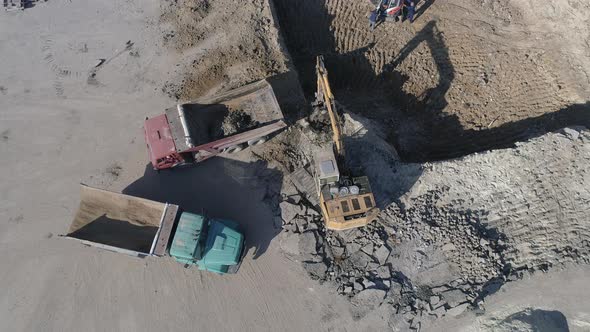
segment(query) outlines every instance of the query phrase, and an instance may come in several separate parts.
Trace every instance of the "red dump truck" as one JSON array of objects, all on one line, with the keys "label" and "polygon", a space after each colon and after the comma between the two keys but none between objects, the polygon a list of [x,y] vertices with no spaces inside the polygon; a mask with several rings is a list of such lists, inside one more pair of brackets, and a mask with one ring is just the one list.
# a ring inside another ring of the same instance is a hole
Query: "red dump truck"
[{"label": "red dump truck", "polygon": [[151,118],[146,119],[144,127],[149,158],[154,168],[158,170],[200,162],[218,154],[236,152],[247,147],[263,143],[273,134],[286,127],[283,116],[272,87],[265,79],[209,98],[204,98],[191,102],[180,104],[173,108],[167,109],[164,114]]}]

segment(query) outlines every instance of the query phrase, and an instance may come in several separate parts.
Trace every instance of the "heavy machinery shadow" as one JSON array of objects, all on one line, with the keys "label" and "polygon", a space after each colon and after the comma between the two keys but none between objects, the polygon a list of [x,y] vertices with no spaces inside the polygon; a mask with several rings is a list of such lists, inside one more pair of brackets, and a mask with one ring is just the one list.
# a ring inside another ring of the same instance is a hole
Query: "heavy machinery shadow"
[{"label": "heavy machinery shadow", "polygon": [[281,225],[274,225],[274,215],[278,208],[282,179],[282,174],[277,170],[268,168],[267,163],[263,161],[245,162],[219,157],[216,157],[192,167],[156,172],[150,164],[146,165],[144,176],[130,184],[123,190],[124,194],[141,197],[162,202],[166,202],[176,204],[186,211],[205,214],[210,217],[226,218],[238,222],[245,233],[247,251],[251,250],[254,260],[265,253],[271,241],[280,231]]},{"label": "heavy machinery shadow", "polygon": [[272,87],[279,105],[287,123],[292,124],[309,113],[310,106],[306,101],[305,97],[302,92],[297,72],[290,70],[289,71],[266,78]]},{"label": "heavy machinery shadow", "polygon": [[416,20],[421,17],[424,13],[424,12],[428,10],[431,5],[436,1],[434,0],[427,0],[422,3],[422,1],[418,0],[416,2],[416,8],[417,8],[414,16],[414,20]]},{"label": "heavy machinery shadow", "polygon": [[[590,126],[590,103],[572,105],[548,114],[507,123],[497,127],[476,130],[464,128],[456,115],[446,113],[448,104],[445,96],[456,75],[443,36],[438,30],[435,21],[430,21],[400,51],[394,60],[385,66],[379,79],[392,93],[388,95],[391,103],[400,105],[403,116],[395,120],[383,118],[390,121],[390,128],[395,128],[390,134],[390,141],[396,148],[403,160],[414,162],[434,161],[455,158],[473,153],[493,149],[513,147],[514,143],[536,137],[563,127],[579,125]],[[422,42],[428,45],[437,68],[439,80],[435,87],[428,89],[418,96],[405,93],[399,88],[407,82],[408,78],[396,69]],[[407,129],[417,129],[418,136],[409,134]],[[420,127],[412,128],[413,123],[419,123]],[[404,123],[410,124],[410,128],[405,128]]]},{"label": "heavy machinery shadow", "polygon": [[[317,55],[323,55],[336,99],[350,111],[361,115],[377,122],[387,131],[388,140],[396,149],[403,161],[420,163],[455,158],[481,151],[510,147],[516,143],[567,126],[590,126],[590,108],[588,103],[567,106],[554,112],[493,126],[493,121],[478,128],[466,128],[450,107],[446,97],[457,74],[450,57],[444,34],[438,29],[436,20],[425,23],[404,46],[394,49],[382,35],[377,38],[369,33],[368,20],[360,22],[358,15],[353,18],[349,16],[337,17],[331,12],[335,10],[336,3],[325,0],[305,0],[301,1],[275,0],[277,12],[286,43],[297,68],[303,89],[308,100],[313,100],[316,83],[314,64]],[[422,54],[431,54],[436,72],[429,75],[437,79],[434,85],[417,95],[404,91],[404,86],[414,84],[407,74],[408,66],[400,66],[415,52]],[[386,23],[391,29],[374,32],[393,38],[400,38],[400,31],[408,28],[394,23]],[[352,51],[341,52],[348,47],[346,43],[356,42],[359,38],[366,38],[366,45]],[[418,17],[432,5],[435,1],[427,1],[418,4]],[[391,60],[384,63],[375,59],[393,53]],[[363,6],[351,6],[347,10],[357,10]],[[348,25],[342,25],[344,19],[350,20]],[[357,29],[367,29],[367,33],[358,32]]]}]

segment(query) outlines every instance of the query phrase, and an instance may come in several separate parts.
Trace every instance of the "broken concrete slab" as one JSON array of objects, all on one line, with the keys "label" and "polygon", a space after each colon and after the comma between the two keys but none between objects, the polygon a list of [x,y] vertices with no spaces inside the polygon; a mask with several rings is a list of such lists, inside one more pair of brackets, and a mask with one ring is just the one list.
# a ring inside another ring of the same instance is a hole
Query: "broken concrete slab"
[{"label": "broken concrete slab", "polygon": [[446,312],[449,316],[453,316],[454,317],[458,316],[464,312],[469,308],[470,304],[468,303],[464,303],[450,309]]},{"label": "broken concrete slab", "polygon": [[318,278],[323,278],[325,275],[327,271],[327,267],[324,263],[320,262],[319,263],[311,262],[304,262],[304,266],[307,271],[313,276],[317,277]]},{"label": "broken concrete slab", "polygon": [[571,139],[574,140],[579,139],[577,138],[581,135],[580,134],[577,130],[570,128],[563,128],[563,129],[559,131]]},{"label": "broken concrete slab", "polygon": [[376,249],[373,256],[377,259],[377,261],[381,264],[385,264],[386,261],[390,254],[390,250],[384,245]]},{"label": "broken concrete slab", "polygon": [[385,290],[375,289],[368,289],[359,293],[352,298],[352,303],[357,306],[361,306],[369,308],[373,308],[380,305],[384,299],[386,294]]},{"label": "broken concrete slab", "polygon": [[387,280],[391,278],[391,273],[389,267],[385,266],[381,266],[377,268],[374,272],[376,276],[377,277],[381,279]]},{"label": "broken concrete slab", "polygon": [[356,243],[349,243],[347,244],[346,245],[346,250],[349,256],[357,252],[361,249],[361,245],[360,245]]},{"label": "broken concrete slab", "polygon": [[369,255],[371,255],[373,254],[373,250],[374,246],[372,242],[370,242],[363,247],[361,249],[363,252]]},{"label": "broken concrete slab", "polygon": [[292,223],[296,225],[296,228],[299,233],[304,233],[308,228],[308,223],[306,219],[299,217],[297,217],[292,220]]},{"label": "broken concrete slab", "polygon": [[356,281],[353,284],[354,291],[355,290],[362,291],[364,288],[362,284]]},{"label": "broken concrete slab", "polygon": [[434,309],[428,313],[435,316],[438,318],[443,317],[446,313],[447,310],[446,310],[444,306],[440,306],[440,307]]},{"label": "broken concrete slab", "polygon": [[372,258],[363,252],[362,251],[358,251],[356,252],[350,256],[349,261],[356,267],[361,269],[365,269],[367,266],[372,260]]},{"label": "broken concrete slab", "polygon": [[[302,193],[315,193],[316,191],[315,183],[312,175],[307,169],[302,167],[296,170],[288,176],[289,178],[298,191]],[[317,195],[306,195],[306,199],[313,205],[318,207],[319,203]]]},{"label": "broken concrete slab", "polygon": [[332,253],[334,256],[335,257],[343,257],[345,250],[345,248],[341,247],[331,247]]},{"label": "broken concrete slab", "polygon": [[366,289],[375,287],[375,283],[372,281],[365,278],[364,278],[362,282],[364,288]]},{"label": "broken concrete slab", "polygon": [[429,300],[430,305],[434,308],[436,307],[440,300],[440,296],[436,295],[434,295],[430,297]]},{"label": "broken concrete slab", "polygon": [[288,223],[289,222],[293,220],[296,216],[300,214],[302,215],[304,214],[304,210],[298,205],[293,204],[287,201],[282,201],[279,205],[281,212],[281,216],[284,221]]},{"label": "broken concrete slab", "polygon": [[454,307],[468,300],[467,295],[462,290],[458,289],[454,289],[443,293],[441,294],[445,302],[447,302],[450,307]]},{"label": "broken concrete slab", "polygon": [[314,256],[317,252],[317,242],[315,233],[310,231],[311,232],[306,232],[302,233],[299,237],[299,248],[302,254],[314,254]]}]

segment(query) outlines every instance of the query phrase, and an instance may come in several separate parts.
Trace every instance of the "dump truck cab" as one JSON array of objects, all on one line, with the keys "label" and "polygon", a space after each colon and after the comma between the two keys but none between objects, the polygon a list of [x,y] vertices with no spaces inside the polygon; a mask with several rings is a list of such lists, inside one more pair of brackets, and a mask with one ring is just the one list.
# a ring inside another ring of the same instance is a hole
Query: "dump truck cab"
[{"label": "dump truck cab", "polygon": [[221,274],[237,272],[244,253],[244,236],[236,222],[224,219],[210,218],[205,215],[182,211],[179,206],[107,191],[82,185],[80,204],[66,237],[80,241],[87,245],[139,257],[171,255],[178,262],[188,265],[197,265],[199,269]]},{"label": "dump truck cab", "polygon": [[198,163],[221,153],[230,153],[239,151],[247,147],[263,143],[275,133],[286,127],[283,115],[271,85],[265,79],[214,96],[180,104],[165,110],[165,113],[152,118],[146,118],[144,126],[144,133],[149,159],[154,169],[161,170],[187,164]]},{"label": "dump truck cab", "polygon": [[186,212],[183,212],[180,217],[174,237],[171,244],[169,254],[177,261],[184,264],[197,265],[200,270],[205,270],[222,274],[228,273],[239,264],[244,247],[243,245],[244,239],[243,235],[239,231],[238,224],[232,221],[217,219],[209,219],[204,216]]},{"label": "dump truck cab", "polygon": [[146,119],[144,126],[144,133],[146,141],[149,159],[155,169],[163,169],[170,168],[183,163],[185,160],[177,151],[166,114],[162,114],[150,119]]}]

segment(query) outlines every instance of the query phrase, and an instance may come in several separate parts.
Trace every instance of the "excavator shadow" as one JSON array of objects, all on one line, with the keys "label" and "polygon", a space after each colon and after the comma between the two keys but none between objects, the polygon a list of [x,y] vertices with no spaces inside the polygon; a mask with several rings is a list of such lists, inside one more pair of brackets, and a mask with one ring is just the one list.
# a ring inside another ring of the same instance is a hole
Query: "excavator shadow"
[{"label": "excavator shadow", "polygon": [[[279,19],[286,43],[297,69],[303,90],[308,100],[312,100],[315,89],[314,58],[323,54],[336,100],[352,113],[358,114],[377,122],[386,132],[388,142],[395,147],[402,161],[419,163],[456,158],[486,150],[511,147],[516,143],[567,126],[583,125],[590,126],[590,108],[588,103],[571,104],[547,113],[532,115],[499,125],[492,121],[467,127],[466,123],[450,105],[446,98],[458,74],[450,54],[447,35],[439,29],[437,20],[416,23],[417,31],[408,34],[409,25],[388,23],[371,33],[367,22],[355,13],[354,17],[340,16],[330,1],[293,1],[279,0],[276,4]],[[432,64],[435,71],[420,79],[433,82],[418,94],[409,93],[407,88],[420,83],[408,76],[408,70],[429,70]],[[420,20],[426,16],[420,16],[433,5],[434,1],[426,0],[418,2],[416,18]],[[348,51],[349,43],[357,42],[361,37],[366,41],[364,46]],[[428,61],[428,68],[419,68],[422,62],[416,60]],[[363,6],[350,5],[351,10],[362,10]],[[408,38],[406,42],[398,43],[401,38]],[[423,54],[431,55],[431,63]]]},{"label": "excavator shadow", "polygon": [[281,230],[281,225],[275,225],[282,183],[282,173],[277,170],[269,168],[265,161],[246,162],[218,157],[197,164],[197,166],[157,172],[153,170],[151,164],[146,165],[145,171],[143,176],[126,187],[122,192],[125,194],[178,205],[188,212],[203,213],[209,217],[228,219],[238,222],[246,237],[246,258],[251,254],[254,260],[265,253],[271,241]]},{"label": "excavator shadow", "polygon": [[376,203],[379,208],[385,208],[396,201],[413,187],[423,173],[423,165],[416,163],[407,163],[401,162],[396,152],[383,138],[384,134],[376,122],[352,113],[347,113],[348,121],[355,123],[358,129],[344,137],[344,145],[346,149],[346,165],[353,176],[360,175],[365,175],[369,178]]}]

